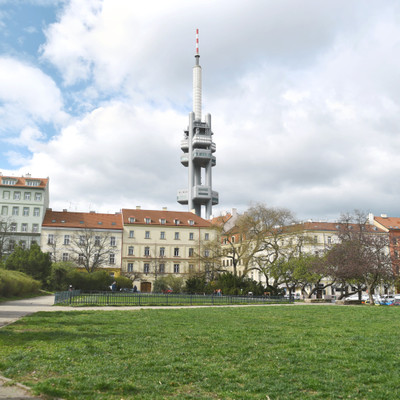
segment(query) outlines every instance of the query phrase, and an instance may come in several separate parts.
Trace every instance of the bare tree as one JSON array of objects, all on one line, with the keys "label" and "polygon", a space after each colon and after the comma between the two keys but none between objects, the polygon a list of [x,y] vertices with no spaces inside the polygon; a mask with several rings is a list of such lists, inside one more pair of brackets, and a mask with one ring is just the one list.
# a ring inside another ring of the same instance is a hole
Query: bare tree
[{"label": "bare tree", "polygon": [[9,253],[10,252],[10,248],[12,235],[12,228],[13,220],[10,218],[0,218],[0,259],[1,261],[4,255]]},{"label": "bare tree", "polygon": [[110,263],[110,258],[116,255],[117,249],[111,242],[111,234],[108,232],[100,232],[85,228],[81,230],[77,234],[72,236],[70,242],[67,246],[69,251],[73,254],[73,260],[76,264],[85,268],[89,273],[93,272],[99,268]]},{"label": "bare tree", "polygon": [[393,282],[394,277],[390,258],[389,247],[389,237],[387,233],[381,232],[374,227],[368,224],[368,220],[366,214],[356,210],[353,214],[343,214],[338,225],[338,231],[339,243],[332,248],[328,254],[328,260],[335,268],[335,273],[339,281],[352,285],[357,286],[357,291],[367,290],[370,300],[370,304],[374,304],[373,294],[375,290],[379,285]]}]

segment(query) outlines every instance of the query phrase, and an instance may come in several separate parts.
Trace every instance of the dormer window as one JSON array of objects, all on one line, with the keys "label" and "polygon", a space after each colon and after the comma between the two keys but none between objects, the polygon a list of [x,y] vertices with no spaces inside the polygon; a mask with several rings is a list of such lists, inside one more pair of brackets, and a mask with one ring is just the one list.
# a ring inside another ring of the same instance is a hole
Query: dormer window
[{"label": "dormer window", "polygon": [[27,180],[26,183],[27,186],[38,186],[40,185],[40,181],[34,180]]},{"label": "dormer window", "polygon": [[135,222],[135,218],[133,217],[129,217],[129,223],[134,223]]},{"label": "dormer window", "polygon": [[149,217],[145,218],[145,222],[146,224],[150,224],[151,222],[151,218],[147,218]]},{"label": "dormer window", "polygon": [[164,218],[162,218],[158,221],[160,221],[160,224],[165,225],[166,223],[166,219]]},{"label": "dormer window", "polygon": [[179,225],[180,224],[180,220],[176,219],[175,218],[174,223],[175,225]]},{"label": "dormer window", "polygon": [[190,220],[188,221],[189,225],[193,226],[194,224],[194,220]]},{"label": "dormer window", "polygon": [[15,185],[17,182],[17,180],[8,178],[3,178],[2,180],[2,184],[7,185]]}]

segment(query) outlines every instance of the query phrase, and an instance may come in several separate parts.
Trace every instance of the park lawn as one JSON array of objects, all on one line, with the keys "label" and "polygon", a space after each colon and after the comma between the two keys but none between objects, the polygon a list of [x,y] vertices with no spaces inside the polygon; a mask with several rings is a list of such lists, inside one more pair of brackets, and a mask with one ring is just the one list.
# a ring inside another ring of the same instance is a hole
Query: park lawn
[{"label": "park lawn", "polygon": [[400,340],[400,307],[338,306],[297,306],[266,306],[233,308],[217,307],[213,308],[125,311],[89,311],[36,313],[0,330],[0,373],[34,388],[35,392],[70,399],[271,399],[400,399],[400,354],[398,347]]}]

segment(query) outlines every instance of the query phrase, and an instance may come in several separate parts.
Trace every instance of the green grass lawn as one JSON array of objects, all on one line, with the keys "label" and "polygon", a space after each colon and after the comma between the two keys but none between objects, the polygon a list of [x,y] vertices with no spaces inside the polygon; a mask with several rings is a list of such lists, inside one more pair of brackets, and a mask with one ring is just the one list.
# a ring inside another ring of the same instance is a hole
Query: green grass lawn
[{"label": "green grass lawn", "polygon": [[123,311],[83,311],[34,314],[0,330],[0,373],[35,388],[36,393],[43,393],[68,399],[214,399],[400,399],[400,353],[398,347],[400,340],[400,307],[369,307],[301,306],[291,306]]}]

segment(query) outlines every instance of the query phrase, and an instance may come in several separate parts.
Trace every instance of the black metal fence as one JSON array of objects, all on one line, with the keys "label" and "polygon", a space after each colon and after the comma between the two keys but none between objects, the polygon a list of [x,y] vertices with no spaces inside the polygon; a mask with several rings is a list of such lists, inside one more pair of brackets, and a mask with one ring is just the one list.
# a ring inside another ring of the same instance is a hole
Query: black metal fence
[{"label": "black metal fence", "polygon": [[62,305],[83,306],[164,306],[168,305],[172,306],[177,305],[238,305],[261,304],[286,304],[295,302],[293,298],[266,296],[259,297],[255,296],[236,296],[214,295],[171,294],[139,293],[109,292],[82,292],[78,289],[73,291],[59,292],[55,294],[55,300],[54,304]]}]

